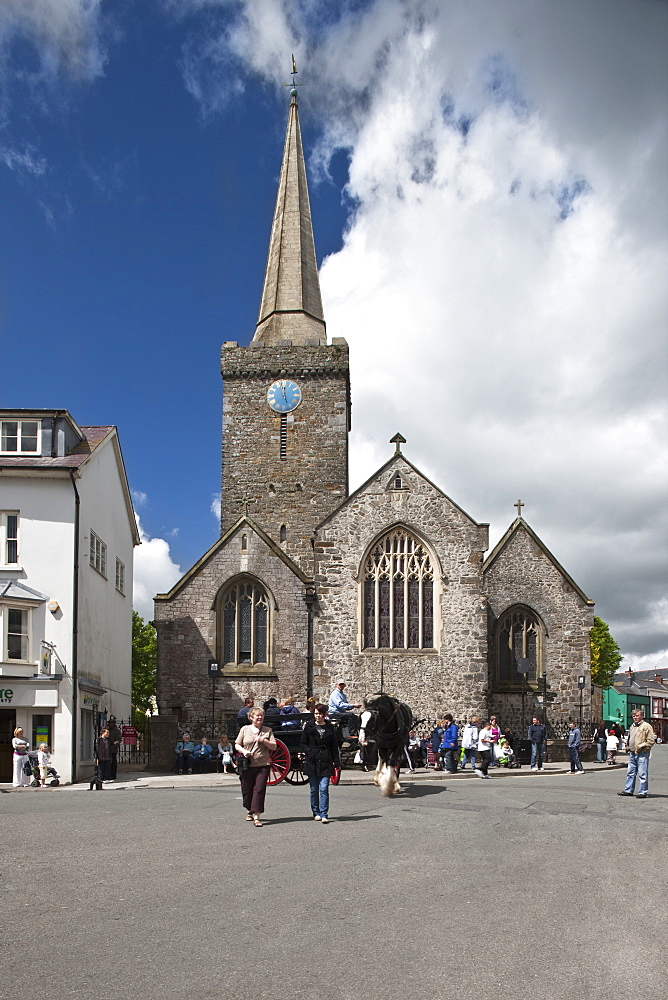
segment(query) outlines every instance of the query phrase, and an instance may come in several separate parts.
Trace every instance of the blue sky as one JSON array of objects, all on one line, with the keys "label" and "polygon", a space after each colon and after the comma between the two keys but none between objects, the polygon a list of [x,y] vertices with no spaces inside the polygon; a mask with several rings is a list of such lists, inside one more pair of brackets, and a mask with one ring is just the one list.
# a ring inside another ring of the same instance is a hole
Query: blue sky
[{"label": "blue sky", "polygon": [[249,341],[257,314],[287,111],[290,56],[294,51],[301,73],[300,109],[328,334],[350,342],[353,386],[352,487],[367,478],[390,454],[389,438],[399,430],[408,440],[404,453],[477,520],[490,522],[491,546],[511,522],[521,495],[525,517],[609,621],[630,665],[668,668],[666,565],[666,96],[667,5],[644,0],[552,0],[324,2],[305,0],[6,0],[0,6],[0,339],[0,399],[3,406],[66,407],[80,424],[117,424],[145,542],[137,552],[138,608],[148,615],[150,594],[167,588],[215,541],[220,468],[221,383],[217,360],[223,340]]}]

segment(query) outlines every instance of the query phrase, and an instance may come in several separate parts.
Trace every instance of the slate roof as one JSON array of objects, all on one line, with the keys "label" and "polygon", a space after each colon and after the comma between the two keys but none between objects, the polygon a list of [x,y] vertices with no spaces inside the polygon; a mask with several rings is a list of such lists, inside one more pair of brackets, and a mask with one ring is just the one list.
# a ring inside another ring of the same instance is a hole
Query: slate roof
[{"label": "slate roof", "polygon": [[48,456],[18,456],[0,455],[0,468],[47,469],[76,469],[81,467],[88,459],[93,452],[114,430],[114,425],[109,426],[97,426],[80,428],[84,438],[69,454],[52,458]]}]

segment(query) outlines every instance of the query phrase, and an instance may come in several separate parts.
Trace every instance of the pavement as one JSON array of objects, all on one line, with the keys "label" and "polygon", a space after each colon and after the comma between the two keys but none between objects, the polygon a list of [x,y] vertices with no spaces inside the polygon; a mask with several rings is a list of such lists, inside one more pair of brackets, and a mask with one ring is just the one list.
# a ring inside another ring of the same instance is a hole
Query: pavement
[{"label": "pavement", "polygon": [[[117,779],[105,785],[103,791],[114,791],[150,788],[189,789],[223,788],[238,785],[238,776],[234,774],[207,773],[203,774],[180,774],[149,771],[119,771]],[[520,769],[509,769],[501,767],[490,768],[490,779],[510,780],[537,777],[571,775],[569,762],[545,762],[542,772],[532,771],[528,764]],[[482,780],[473,772],[468,770],[452,774],[431,768],[421,768],[413,772],[402,770],[400,780],[402,786],[416,783],[450,781],[478,781]],[[373,785],[373,773],[350,769],[342,772],[339,785]],[[614,765],[587,763],[583,764],[586,773],[616,769],[626,769],[626,756]],[[89,789],[89,778],[74,785],[60,785],[58,790],[80,791]],[[0,792],[22,792],[10,784],[0,783]],[[39,790],[30,788],[31,792]]]}]

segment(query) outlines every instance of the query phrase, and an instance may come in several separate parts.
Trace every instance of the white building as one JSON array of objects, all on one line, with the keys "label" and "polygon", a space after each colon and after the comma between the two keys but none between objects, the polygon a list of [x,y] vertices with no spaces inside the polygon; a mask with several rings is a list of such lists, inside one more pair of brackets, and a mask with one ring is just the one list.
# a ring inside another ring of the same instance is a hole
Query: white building
[{"label": "white building", "polygon": [[21,726],[32,747],[46,741],[54,753],[54,764],[65,782],[85,777],[93,771],[93,741],[96,712],[127,719],[131,708],[131,649],[133,550],[139,539],[116,428],[112,426],[79,428],[66,410],[0,410],[0,781],[11,781],[11,740],[15,726]]}]

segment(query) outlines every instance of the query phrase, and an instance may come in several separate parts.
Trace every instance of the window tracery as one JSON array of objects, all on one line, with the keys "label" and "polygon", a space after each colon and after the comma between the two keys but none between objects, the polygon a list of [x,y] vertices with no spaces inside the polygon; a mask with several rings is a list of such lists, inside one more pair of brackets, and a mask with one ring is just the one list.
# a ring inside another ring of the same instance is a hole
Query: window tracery
[{"label": "window tracery", "polygon": [[434,591],[432,562],[426,547],[405,529],[395,529],[384,536],[375,544],[365,561],[363,581],[363,648],[434,648]]},{"label": "window tracery", "polygon": [[268,664],[269,604],[266,592],[258,583],[248,580],[242,580],[234,583],[223,596],[220,605],[222,616],[223,666],[262,665]]},{"label": "window tracery", "polygon": [[542,673],[542,642],[543,630],[537,616],[527,608],[517,606],[507,611],[499,620],[497,627],[497,658],[499,682],[506,685],[520,685],[523,679],[517,668],[518,660],[523,657],[529,661],[529,671],[526,678],[530,682],[535,681]]}]

